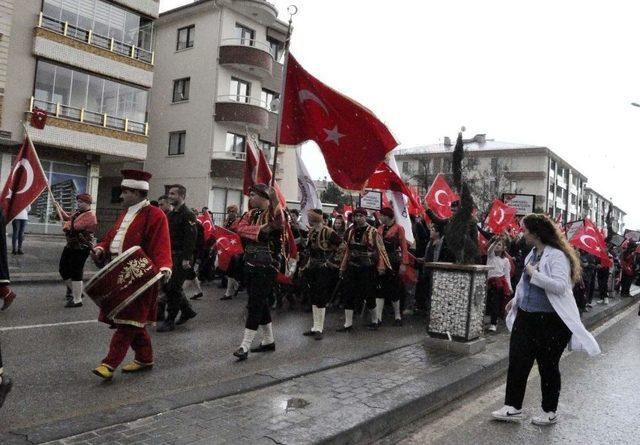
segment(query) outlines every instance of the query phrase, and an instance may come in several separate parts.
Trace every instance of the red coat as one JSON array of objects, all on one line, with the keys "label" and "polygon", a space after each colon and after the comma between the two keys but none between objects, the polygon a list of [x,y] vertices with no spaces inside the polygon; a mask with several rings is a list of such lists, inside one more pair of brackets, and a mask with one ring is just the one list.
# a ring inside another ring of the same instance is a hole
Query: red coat
[{"label": "red coat", "polygon": [[[139,210],[129,225],[125,233],[119,253],[135,246],[140,246],[158,270],[172,269],[172,262],[170,238],[167,219],[162,209],[147,205]],[[155,321],[158,290],[158,286],[153,286],[118,314],[116,324],[126,324],[139,327],[143,327],[147,324]],[[104,251],[108,258],[111,258],[110,245],[120,226],[126,214],[124,211],[96,248]],[[108,324],[114,324],[106,319],[106,315],[100,310],[99,320]]]}]

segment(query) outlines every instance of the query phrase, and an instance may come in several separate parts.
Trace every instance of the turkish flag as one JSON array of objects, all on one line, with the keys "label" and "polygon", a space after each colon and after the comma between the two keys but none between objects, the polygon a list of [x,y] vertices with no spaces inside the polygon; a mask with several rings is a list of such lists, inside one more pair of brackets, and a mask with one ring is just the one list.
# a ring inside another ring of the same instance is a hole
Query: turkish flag
[{"label": "turkish flag", "polygon": [[202,224],[203,229],[204,241],[206,245],[213,235],[213,224],[209,215],[207,214],[202,214],[197,217],[198,221]]},{"label": "turkish flag", "polygon": [[575,233],[569,241],[572,245],[585,252],[600,258],[602,265],[609,267],[613,264],[607,252],[605,240],[595,226],[589,219],[585,219],[583,225]]},{"label": "turkish flag", "polygon": [[481,255],[487,255],[488,248],[489,246],[489,242],[479,230],[478,233],[478,245],[480,252]]},{"label": "turkish flag", "polygon": [[497,198],[493,203],[488,215],[487,220],[488,227],[491,232],[495,234],[500,234],[506,229],[510,227],[515,218],[517,210],[514,208],[509,206]]},{"label": "turkish flag", "polygon": [[348,219],[349,215],[353,212],[353,207],[350,205],[343,204],[342,208],[342,212],[343,214],[345,219]]},{"label": "turkish flag", "polygon": [[370,188],[384,190],[390,190],[404,194],[409,199],[409,203],[413,206],[419,208],[421,207],[419,202],[412,202],[416,199],[411,191],[402,180],[389,166],[386,162],[381,162],[373,174],[369,179],[367,183],[367,187]]},{"label": "turkish flag", "polygon": [[338,186],[350,190],[362,190],[370,177],[389,152],[399,145],[384,124],[378,120],[373,113],[358,103],[328,87],[304,70],[293,56],[289,53],[287,66],[280,140],[281,144],[297,145],[312,139],[319,145],[331,177]]},{"label": "turkish flag", "polygon": [[6,182],[0,195],[0,202],[4,211],[5,217],[7,223],[11,222],[20,212],[28,207],[32,202],[36,200],[47,186],[48,182],[34,147],[28,135],[26,135],[23,143],[18,153]]},{"label": "turkish flag", "polygon": [[458,201],[459,197],[449,186],[443,174],[438,174],[434,180],[425,198],[428,207],[440,218],[445,219],[451,217],[452,213],[451,206],[452,202]]},{"label": "turkish flag", "polygon": [[409,258],[410,262],[406,265],[403,273],[400,273],[400,278],[408,285],[416,284],[418,280],[418,274],[415,268],[415,264],[416,260],[415,256],[409,253]]},{"label": "turkish flag", "polygon": [[212,225],[211,234],[216,240],[214,247],[216,251],[218,259],[218,268],[225,272],[228,270],[231,260],[235,256],[243,253],[243,247],[239,235],[220,226]]},{"label": "turkish flag", "polygon": [[32,114],[30,122],[31,126],[38,129],[44,129],[46,122],[47,118],[47,114],[46,110],[37,107],[33,107]]}]

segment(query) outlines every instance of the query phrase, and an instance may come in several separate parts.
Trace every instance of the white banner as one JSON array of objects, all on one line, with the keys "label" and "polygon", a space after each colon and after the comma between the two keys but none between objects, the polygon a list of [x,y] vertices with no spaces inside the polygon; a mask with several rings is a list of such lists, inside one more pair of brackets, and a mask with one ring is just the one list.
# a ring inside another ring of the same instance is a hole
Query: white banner
[{"label": "white banner", "polygon": [[297,175],[301,217],[301,227],[307,227],[308,225],[307,211],[311,209],[322,209],[322,205],[317,192],[315,184],[311,178],[305,165],[301,157],[301,148],[299,145],[296,149]]},{"label": "white banner", "polygon": [[[393,208],[396,223],[403,227],[408,244],[410,245],[414,243],[414,238],[412,230],[412,226],[407,205],[408,198],[403,193],[388,190],[386,191]],[[386,161],[390,168],[401,178],[395,159],[395,156],[391,154]]]}]

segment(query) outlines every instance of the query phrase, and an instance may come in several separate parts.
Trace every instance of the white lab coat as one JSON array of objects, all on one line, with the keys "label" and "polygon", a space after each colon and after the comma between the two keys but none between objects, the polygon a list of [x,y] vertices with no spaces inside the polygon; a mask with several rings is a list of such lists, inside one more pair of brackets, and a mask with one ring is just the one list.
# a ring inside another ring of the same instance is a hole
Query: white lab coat
[{"label": "white lab coat", "polygon": [[[529,282],[543,289],[555,311],[572,333],[568,349],[578,351],[586,351],[591,357],[601,352],[599,345],[591,333],[585,328],[580,319],[579,311],[573,295],[573,287],[571,283],[571,272],[569,258],[560,250],[546,245],[539,264],[539,271],[535,273]],[[517,286],[512,307],[506,318],[506,325],[511,331],[517,314],[518,302],[523,296],[523,276]],[[524,261],[526,265],[533,254],[533,250]]]}]

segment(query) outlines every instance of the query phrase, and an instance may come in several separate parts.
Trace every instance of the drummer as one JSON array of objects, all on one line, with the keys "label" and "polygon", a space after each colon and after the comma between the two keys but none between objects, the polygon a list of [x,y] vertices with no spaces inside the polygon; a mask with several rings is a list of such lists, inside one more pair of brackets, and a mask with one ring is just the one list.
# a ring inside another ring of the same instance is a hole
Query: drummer
[{"label": "drummer", "polygon": [[[170,278],[172,265],[171,249],[167,218],[161,209],[149,205],[147,198],[151,174],[140,170],[122,170],[121,197],[123,206],[126,210],[122,213],[100,243],[96,247],[92,256],[95,262],[103,264],[130,248],[139,245],[153,263],[165,276],[165,281]],[[108,354],[93,373],[104,379],[112,379],[115,370],[124,359],[130,347],[135,351],[135,361],[121,368],[123,372],[136,372],[150,369],[153,364],[153,356],[151,340],[145,326],[155,321],[156,312],[157,286],[152,286],[119,313],[116,319],[108,320],[102,309],[98,319],[116,329],[112,337]]]}]

